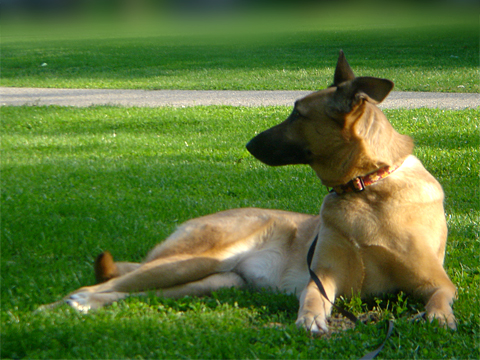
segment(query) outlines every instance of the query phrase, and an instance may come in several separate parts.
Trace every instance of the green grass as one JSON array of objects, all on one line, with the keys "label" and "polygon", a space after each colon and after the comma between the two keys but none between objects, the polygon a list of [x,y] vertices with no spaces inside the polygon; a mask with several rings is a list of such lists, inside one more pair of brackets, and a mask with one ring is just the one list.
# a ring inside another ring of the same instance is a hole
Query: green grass
[{"label": "green grass", "polygon": [[[1,358],[358,358],[378,345],[385,332],[385,322],[381,321],[334,335],[329,339],[311,337],[294,326],[298,303],[294,297],[266,292],[224,290],[209,298],[186,298],[176,301],[153,297],[128,299],[87,315],[81,315],[66,306],[39,313],[33,312],[39,305],[56,300],[76,288],[93,283],[92,261],[101,250],[110,249],[118,260],[139,261],[151,247],[168,235],[179,223],[192,217],[230,208],[251,206],[317,213],[326,191],[310,169],[304,166],[269,168],[252,158],[245,149],[245,143],[257,132],[279,122],[290,112],[286,107],[254,108],[215,107],[179,108],[124,108],[108,107],[72,108],[50,107],[1,107],[1,302]],[[356,312],[377,311],[381,319],[395,317],[395,331],[380,358],[479,358],[479,244],[478,217],[480,213],[478,187],[479,163],[478,110],[449,111],[420,109],[385,111],[397,130],[413,136],[417,145],[415,153],[443,185],[446,193],[446,210],[450,232],[445,265],[448,273],[458,288],[459,297],[454,306],[459,331],[451,332],[425,322],[411,323],[408,317],[424,307],[418,301],[403,295],[372,299],[362,304],[356,299],[344,303]]]},{"label": "green grass", "polygon": [[0,56],[2,67],[1,86],[73,88],[185,89],[222,89],[245,90],[320,89],[330,84],[339,49],[343,48],[356,74],[388,78],[395,82],[398,91],[479,92],[478,70],[479,52],[478,18],[475,11],[466,12],[421,10],[370,12],[359,7],[349,11],[328,8],[289,14],[263,13],[245,18],[209,21],[156,18],[140,23],[110,23],[79,25],[40,25],[30,24],[25,28],[13,22],[2,23],[2,50]]}]

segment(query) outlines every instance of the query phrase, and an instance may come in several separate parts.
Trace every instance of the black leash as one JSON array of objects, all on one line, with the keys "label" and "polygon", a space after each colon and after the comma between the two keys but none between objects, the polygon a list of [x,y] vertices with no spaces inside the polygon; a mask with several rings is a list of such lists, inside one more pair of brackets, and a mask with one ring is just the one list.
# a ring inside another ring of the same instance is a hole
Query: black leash
[{"label": "black leash", "polygon": [[[307,263],[309,272],[312,279],[317,286],[319,290],[322,295],[334,308],[351,321],[356,325],[360,321],[355,315],[348,311],[334,304],[328,297],[322,283],[318,277],[315,273],[311,268],[312,261],[318,239],[318,233],[311,245],[307,254]],[[370,360],[375,358],[380,352],[383,348],[393,331],[393,321],[389,320],[387,333],[384,341],[378,348],[362,357],[360,360]]]},{"label": "black leash", "polygon": [[393,331],[394,326],[392,320],[389,320],[388,323],[388,328],[386,336],[382,344],[375,350],[369,353],[368,353],[359,360],[369,360],[373,359],[380,353],[387,341],[390,337]]},{"label": "black leash", "polygon": [[322,283],[318,277],[315,273],[311,268],[312,261],[318,239],[318,233],[311,245],[307,255],[307,259],[308,269],[311,277],[324,297],[332,306],[344,316],[346,317],[355,324],[360,321],[355,315],[348,311],[334,304],[328,297]]}]

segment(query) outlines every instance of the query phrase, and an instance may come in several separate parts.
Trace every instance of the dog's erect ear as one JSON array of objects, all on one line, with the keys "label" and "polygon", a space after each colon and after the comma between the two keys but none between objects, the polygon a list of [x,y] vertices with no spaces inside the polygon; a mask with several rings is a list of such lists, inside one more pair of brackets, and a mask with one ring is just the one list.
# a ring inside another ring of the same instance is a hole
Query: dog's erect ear
[{"label": "dog's erect ear", "polygon": [[354,75],[353,71],[348,63],[342,50],[340,50],[339,58],[338,59],[334,76],[334,82],[331,86],[337,86],[346,81],[352,80],[355,79],[355,75]]},{"label": "dog's erect ear", "polygon": [[352,80],[352,85],[355,96],[361,98],[365,98],[364,95],[366,95],[369,101],[375,103],[379,103],[383,101],[394,87],[394,83],[390,80],[372,77],[359,77]]},{"label": "dog's erect ear", "polygon": [[334,76],[334,82],[332,86],[340,86],[342,83],[349,82],[348,84],[344,84],[344,88],[339,92],[343,92],[345,96],[356,96],[364,93],[372,103],[379,103],[384,100],[393,87],[393,83],[389,80],[370,77],[362,77],[356,78],[352,70],[345,57],[344,51],[340,50],[340,52]]},{"label": "dog's erect ear", "polygon": [[354,107],[364,101],[369,101],[370,103],[377,104],[384,100],[384,99],[392,89],[394,85],[390,80],[371,77],[359,77],[349,81],[345,82],[338,86],[331,99],[329,108],[330,110],[330,115],[334,118],[341,118],[346,114],[352,111]]}]

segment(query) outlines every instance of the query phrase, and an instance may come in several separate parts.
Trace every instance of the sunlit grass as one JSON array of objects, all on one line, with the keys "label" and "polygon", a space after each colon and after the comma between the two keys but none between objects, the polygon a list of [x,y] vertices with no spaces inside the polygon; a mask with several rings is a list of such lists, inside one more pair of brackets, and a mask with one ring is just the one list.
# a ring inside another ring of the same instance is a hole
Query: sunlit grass
[{"label": "sunlit grass", "polygon": [[471,12],[413,11],[368,11],[359,6],[348,11],[319,8],[311,11],[297,11],[287,15],[268,12],[234,20],[226,19],[218,21],[164,18],[134,23],[112,23],[105,21],[79,26],[28,24],[25,29],[14,23],[8,22],[2,26],[2,85],[27,87],[85,88],[263,90],[302,89],[320,89],[329,85],[339,50],[343,48],[356,74],[388,78],[396,83],[396,90],[413,91],[480,92],[478,77],[478,18]]},{"label": "sunlit grass", "polygon": [[[180,223],[190,218],[230,208],[251,206],[317,213],[326,190],[307,166],[268,168],[252,158],[245,149],[245,144],[257,132],[277,123],[290,112],[288,107],[247,108],[221,107],[173,108],[125,108],[109,107],[73,108],[51,107],[1,107],[1,285],[2,358],[315,358],[360,357],[378,345],[385,331],[383,322],[336,335],[330,340],[312,338],[293,325],[298,305],[296,297],[264,292],[226,290],[206,299],[187,298],[176,301],[154,297],[130,299],[85,316],[65,307],[41,313],[33,312],[41,304],[57,300],[70,291],[93,282],[92,261],[101,250],[109,249],[118,260],[140,261],[150,248],[167,236]],[[446,212],[450,231],[445,268],[458,288],[459,297],[454,306],[459,330],[453,333],[428,323],[411,323],[407,318],[424,306],[409,296],[393,296],[370,301],[367,307],[355,301],[345,303],[356,311],[378,310],[381,316],[394,316],[396,332],[381,355],[388,358],[479,358],[475,343],[479,328],[479,240],[478,227],[479,205],[478,184],[479,162],[478,111],[474,110],[454,111],[421,109],[384,111],[397,129],[415,138],[417,155],[444,186],[446,193]]]}]

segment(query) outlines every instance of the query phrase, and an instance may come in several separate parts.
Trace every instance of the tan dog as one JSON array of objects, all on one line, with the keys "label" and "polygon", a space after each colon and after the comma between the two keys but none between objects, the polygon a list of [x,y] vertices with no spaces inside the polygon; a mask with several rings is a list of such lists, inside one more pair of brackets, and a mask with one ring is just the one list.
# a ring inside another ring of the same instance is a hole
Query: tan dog
[{"label": "tan dog", "polygon": [[413,144],[409,137],[398,134],[375,104],[381,102],[393,88],[393,83],[388,80],[369,77],[355,77],[341,51],[332,87],[311,94],[297,102],[290,117],[282,123],[260,134],[250,141],[246,148],[257,158],[268,165],[309,164],[324,184],[336,190],[325,197],[319,217],[276,210],[248,209],[231,210],[191,220],[185,223],[167,239],[152,250],[143,263],[114,263],[109,253],[100,254],[95,266],[98,285],[81,288],[54,305],[66,302],[77,310],[86,311],[100,307],[131,295],[154,290],[161,296],[177,298],[187,295],[205,295],[223,287],[265,287],[298,295],[300,303],[297,324],[313,332],[327,331],[326,320],[331,311],[331,304],[324,299],[309,275],[306,262],[307,252],[316,234],[319,238],[311,267],[323,283],[328,297],[333,301],[337,296],[366,295],[402,290],[425,298],[427,316],[453,329],[457,326],[451,307],[456,291],[443,268],[447,230],[443,206],[443,192],[441,186],[411,153]]}]

